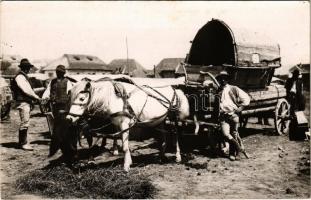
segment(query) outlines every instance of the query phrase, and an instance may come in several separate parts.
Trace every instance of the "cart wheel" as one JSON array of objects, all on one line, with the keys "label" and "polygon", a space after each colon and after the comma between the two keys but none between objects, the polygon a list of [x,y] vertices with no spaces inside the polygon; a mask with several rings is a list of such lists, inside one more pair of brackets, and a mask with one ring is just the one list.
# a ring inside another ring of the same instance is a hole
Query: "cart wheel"
[{"label": "cart wheel", "polygon": [[274,119],[276,131],[279,135],[287,134],[289,130],[290,118],[290,106],[286,99],[282,98],[283,99],[279,99],[275,109],[275,119]]}]

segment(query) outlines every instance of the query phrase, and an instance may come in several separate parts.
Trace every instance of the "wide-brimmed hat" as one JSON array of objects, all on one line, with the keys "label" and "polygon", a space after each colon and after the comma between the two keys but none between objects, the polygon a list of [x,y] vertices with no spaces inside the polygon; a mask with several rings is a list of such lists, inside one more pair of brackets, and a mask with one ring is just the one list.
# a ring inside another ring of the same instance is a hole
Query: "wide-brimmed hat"
[{"label": "wide-brimmed hat", "polygon": [[26,67],[30,67],[31,68],[35,66],[31,64],[27,58],[23,58],[22,60],[21,58],[20,64],[18,66],[21,68]]},{"label": "wide-brimmed hat", "polygon": [[219,78],[229,79],[230,76],[229,75],[227,71],[221,71],[216,77],[217,80],[221,79]]},{"label": "wide-brimmed hat", "polygon": [[56,71],[65,73],[66,71],[66,69],[64,65],[59,65],[56,67]]}]

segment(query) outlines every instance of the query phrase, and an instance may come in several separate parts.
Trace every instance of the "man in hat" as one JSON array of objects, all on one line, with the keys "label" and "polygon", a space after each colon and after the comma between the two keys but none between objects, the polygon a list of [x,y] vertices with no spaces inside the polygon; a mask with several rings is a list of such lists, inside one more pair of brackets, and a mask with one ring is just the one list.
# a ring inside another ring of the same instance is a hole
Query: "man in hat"
[{"label": "man in hat", "polygon": [[229,143],[229,160],[235,160],[238,153],[244,148],[241,143],[238,131],[239,121],[239,115],[245,106],[249,105],[250,101],[250,96],[238,87],[230,85],[228,84],[229,76],[226,71],[222,71],[216,78],[220,85],[218,89],[218,95],[216,95],[216,109],[218,113],[218,117],[221,127],[222,132],[225,138]]},{"label": "man in hat", "polygon": [[285,86],[287,95],[287,99],[291,107],[290,112],[291,110],[291,114],[294,114],[295,111],[302,111],[305,109],[305,105],[303,93],[303,83],[301,79],[300,78],[299,79],[300,73],[299,69],[295,69],[292,74],[292,77],[287,80]]},{"label": "man in hat", "polygon": [[19,147],[24,150],[33,150],[33,149],[29,144],[27,140],[27,134],[29,125],[31,106],[32,108],[33,101],[41,101],[41,98],[36,94],[35,93],[30,83],[29,79],[27,75],[33,66],[28,60],[29,59],[23,58],[25,59],[22,59],[19,66],[21,70],[18,73],[13,80],[11,84],[11,86],[19,113],[21,121],[19,131]]},{"label": "man in hat", "polygon": [[52,131],[55,131],[55,129],[59,123],[62,117],[62,111],[67,111],[68,109],[69,97],[69,92],[72,88],[72,84],[70,80],[66,77],[65,76],[66,71],[65,66],[59,64],[56,68],[56,78],[52,79],[47,88],[43,94],[42,99],[43,97],[44,101],[50,100],[50,101],[52,105],[52,111],[54,118],[54,130]]}]

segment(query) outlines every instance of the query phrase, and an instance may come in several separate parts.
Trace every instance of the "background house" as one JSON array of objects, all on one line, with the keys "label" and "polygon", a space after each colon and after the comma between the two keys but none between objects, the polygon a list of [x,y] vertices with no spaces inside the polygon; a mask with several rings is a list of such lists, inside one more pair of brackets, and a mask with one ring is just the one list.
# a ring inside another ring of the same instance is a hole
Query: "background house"
[{"label": "background house", "polygon": [[184,62],[185,59],[183,58],[166,58],[162,60],[161,61],[155,68],[155,77],[160,78],[174,78],[175,76],[175,72],[176,68],[180,65],[181,62]]},{"label": "background house", "polygon": [[[11,78],[15,76],[20,70],[21,69],[17,66],[19,65],[22,58],[22,56],[18,55],[2,55],[0,59],[1,67],[1,76],[8,78]],[[34,65],[34,68],[31,68],[30,73],[33,73],[38,70],[37,69],[36,65]],[[30,62],[33,64],[31,61]]]},{"label": "background house", "polygon": [[113,59],[109,64],[110,68],[112,68],[114,69],[114,73],[118,74],[120,73],[128,75],[134,77],[146,77],[147,75],[146,69],[139,63],[134,59]]},{"label": "background house", "polygon": [[64,54],[63,56],[57,59],[52,61],[45,67],[41,69],[41,72],[48,74],[51,78],[51,76],[55,76],[55,70],[58,65],[64,65],[66,69],[68,75],[73,74],[92,74],[90,75],[101,74],[112,73],[113,69],[109,67],[106,63],[97,57],[95,56],[90,55],[74,54]]},{"label": "background house", "polygon": [[288,71],[292,72],[296,69],[297,69],[301,72],[302,76],[303,83],[304,85],[304,89],[309,90],[310,88],[310,64],[297,64],[297,65],[289,69],[291,70]]}]

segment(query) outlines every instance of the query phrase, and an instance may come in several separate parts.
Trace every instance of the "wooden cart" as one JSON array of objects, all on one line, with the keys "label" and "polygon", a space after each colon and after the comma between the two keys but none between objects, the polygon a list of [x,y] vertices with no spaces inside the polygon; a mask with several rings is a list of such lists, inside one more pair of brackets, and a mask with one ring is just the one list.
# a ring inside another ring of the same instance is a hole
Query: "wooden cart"
[{"label": "wooden cart", "polygon": [[188,97],[191,109],[191,115],[187,123],[191,128],[188,132],[192,132],[196,133],[199,125],[200,132],[209,130],[208,126],[213,126],[216,120],[213,116],[214,109],[213,105],[214,99],[218,85],[216,78],[220,71],[225,70],[230,74],[230,84],[235,85],[241,88],[249,94],[251,98],[251,103],[243,111],[241,115],[242,126],[246,125],[248,117],[273,117],[274,119],[276,132],[281,135],[287,133],[289,129],[290,117],[289,104],[286,99],[286,91],[284,85],[270,83],[276,68],[281,67],[280,50],[279,45],[267,40],[267,37],[261,37],[256,33],[251,33],[245,34],[237,29],[235,31],[222,21],[214,19],[212,19],[198,31],[191,45],[190,51],[185,60],[176,70],[176,76],[185,76],[185,84],[179,87],[185,92]]}]

